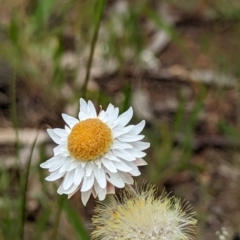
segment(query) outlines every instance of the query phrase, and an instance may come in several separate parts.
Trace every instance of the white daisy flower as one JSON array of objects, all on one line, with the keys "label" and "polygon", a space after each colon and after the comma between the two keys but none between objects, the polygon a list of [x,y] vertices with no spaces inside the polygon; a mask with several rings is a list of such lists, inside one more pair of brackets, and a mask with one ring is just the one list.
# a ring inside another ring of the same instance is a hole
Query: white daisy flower
[{"label": "white daisy flower", "polygon": [[105,111],[103,110],[97,115],[94,105],[91,101],[86,102],[84,99],[80,99],[80,111],[77,119],[66,114],[62,114],[63,119],[67,124],[64,129],[57,128],[53,129],[46,129],[49,135],[58,146],[54,148],[54,156],[39,166],[48,169],[51,173],[45,180],[54,181],[63,177],[63,181],[57,191],[60,194],[67,194],[69,198],[80,189],[83,204],[86,205],[91,193],[100,200],[105,200],[106,194],[115,193],[115,187],[122,188],[127,184],[133,184],[133,180],[132,176],[139,176],[140,174],[138,167],[147,164],[142,158],[146,155],[143,151],[149,147],[149,143],[140,141],[145,137],[139,134],[145,126],[145,120],[141,121],[139,124],[126,126],[133,116],[132,106],[125,112],[119,115],[119,109],[110,103]]}]

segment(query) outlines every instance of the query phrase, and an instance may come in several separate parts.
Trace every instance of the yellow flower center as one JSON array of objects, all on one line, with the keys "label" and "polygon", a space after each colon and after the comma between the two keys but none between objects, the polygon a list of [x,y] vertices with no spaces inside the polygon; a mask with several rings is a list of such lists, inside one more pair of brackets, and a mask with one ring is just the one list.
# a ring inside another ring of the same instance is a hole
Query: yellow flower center
[{"label": "yellow flower center", "polygon": [[71,132],[68,137],[68,149],[71,155],[77,160],[89,161],[94,160],[100,157],[106,153],[109,149],[112,143],[112,133],[110,128],[104,123],[100,120],[96,118],[92,119],[88,119],[80,122],[73,127]]}]

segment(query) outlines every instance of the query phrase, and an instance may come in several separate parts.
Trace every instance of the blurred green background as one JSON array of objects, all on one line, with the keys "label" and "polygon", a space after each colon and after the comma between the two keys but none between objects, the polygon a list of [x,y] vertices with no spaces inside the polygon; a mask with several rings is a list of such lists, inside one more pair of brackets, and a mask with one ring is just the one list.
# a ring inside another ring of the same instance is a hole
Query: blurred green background
[{"label": "blurred green background", "polygon": [[164,188],[172,194],[188,201],[197,213],[198,225],[196,229],[196,239],[219,239],[215,233],[225,227],[228,231],[230,240],[240,229],[240,143],[239,139],[240,127],[239,89],[240,67],[240,2],[236,0],[167,0],[163,1],[153,0],[110,1],[100,0],[7,0],[0,0],[0,174],[0,239],[60,239],[89,239],[94,203],[92,198],[86,208],[81,205],[80,194],[75,194],[68,202],[65,195],[61,197],[55,192],[59,183],[45,182],[47,172],[39,168],[39,164],[52,156],[53,144],[46,134],[46,127],[63,127],[64,124],[60,114],[64,112],[76,116],[80,96],[92,100],[97,108],[100,104],[104,108],[110,103],[120,107],[122,112],[132,105],[135,112],[133,122],[137,124],[142,118],[148,122],[144,131],[145,139],[151,143],[146,159],[148,166],[141,168],[142,176],[136,179],[139,183],[144,179],[157,185],[160,193]]}]

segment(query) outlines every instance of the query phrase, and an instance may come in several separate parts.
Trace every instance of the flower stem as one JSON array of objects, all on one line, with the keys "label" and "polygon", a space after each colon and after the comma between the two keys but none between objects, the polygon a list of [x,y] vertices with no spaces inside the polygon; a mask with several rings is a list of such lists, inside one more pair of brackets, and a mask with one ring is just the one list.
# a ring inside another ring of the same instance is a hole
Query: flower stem
[{"label": "flower stem", "polygon": [[94,33],[91,44],[90,52],[89,57],[87,64],[86,74],[84,82],[82,89],[82,97],[85,98],[86,96],[87,87],[89,80],[93,57],[96,44],[98,38],[98,34],[100,27],[100,25],[103,13],[105,6],[106,0],[100,0],[98,4],[99,4],[97,8],[97,20],[95,28]]}]

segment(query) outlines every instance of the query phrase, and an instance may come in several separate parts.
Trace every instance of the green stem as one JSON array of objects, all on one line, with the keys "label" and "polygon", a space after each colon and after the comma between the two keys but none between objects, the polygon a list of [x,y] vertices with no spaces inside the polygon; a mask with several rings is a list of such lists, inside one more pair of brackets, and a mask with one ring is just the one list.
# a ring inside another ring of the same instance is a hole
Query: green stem
[{"label": "green stem", "polygon": [[57,240],[58,230],[60,222],[61,214],[63,209],[65,198],[65,196],[63,195],[59,197],[58,208],[59,206],[56,216],[55,223],[51,238],[53,240]]},{"label": "green stem", "polygon": [[82,89],[82,97],[85,98],[86,96],[88,81],[89,83],[90,72],[92,64],[93,57],[96,44],[98,38],[98,34],[100,27],[101,22],[103,13],[105,6],[106,0],[100,0],[98,4],[99,4],[97,10],[98,10],[97,15],[97,20],[95,28],[94,33],[91,44],[90,52],[89,57],[87,64],[86,74],[84,82]]},{"label": "green stem", "polygon": [[[11,108],[10,106],[11,119],[13,127],[15,134],[15,150],[14,148],[15,156],[15,161],[16,167],[19,171],[21,167],[19,160],[19,143],[18,124],[17,112],[16,101],[16,71],[14,70],[11,80],[10,87],[10,96]],[[23,234],[24,222],[22,214],[22,204],[20,204],[19,214],[20,226],[20,230],[19,228],[20,234],[20,239],[23,239]],[[21,192],[23,183],[23,179],[21,175],[20,177],[19,190]]]},{"label": "green stem", "polygon": [[18,130],[18,121],[17,116],[16,99],[16,75],[15,70],[12,77],[10,92],[11,106],[11,118],[13,125],[14,131],[15,129],[16,142],[16,146],[15,150],[16,159],[18,159],[19,147]]},{"label": "green stem", "polygon": [[31,150],[27,163],[27,167],[26,171],[25,178],[23,178],[22,183],[24,180],[22,191],[21,211],[21,215],[20,230],[20,239],[23,240],[24,240],[24,228],[26,212],[26,206],[27,190],[29,175],[30,171],[31,161],[33,153],[34,148],[36,144],[37,139],[37,135],[32,145]]}]

